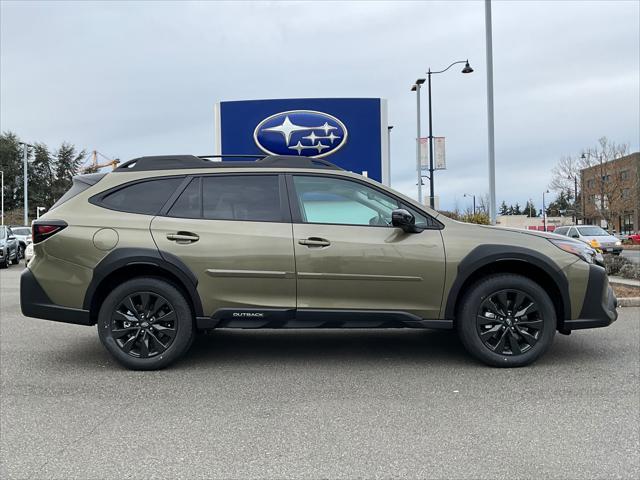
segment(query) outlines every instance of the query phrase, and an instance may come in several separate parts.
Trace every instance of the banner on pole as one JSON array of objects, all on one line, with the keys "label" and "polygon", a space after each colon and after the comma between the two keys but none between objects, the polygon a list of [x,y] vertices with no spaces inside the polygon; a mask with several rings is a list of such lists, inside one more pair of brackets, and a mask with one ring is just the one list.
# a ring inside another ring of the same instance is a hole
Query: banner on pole
[{"label": "banner on pole", "polygon": [[[445,137],[434,137],[434,170],[446,170],[445,142]],[[420,138],[420,161],[422,170],[429,170],[429,143],[428,138]]]}]

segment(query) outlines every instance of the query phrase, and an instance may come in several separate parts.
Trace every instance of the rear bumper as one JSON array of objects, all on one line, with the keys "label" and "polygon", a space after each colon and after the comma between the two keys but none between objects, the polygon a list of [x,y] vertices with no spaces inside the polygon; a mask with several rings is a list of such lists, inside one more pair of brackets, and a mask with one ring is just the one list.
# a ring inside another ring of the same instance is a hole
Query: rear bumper
[{"label": "rear bumper", "polygon": [[605,327],[616,321],[618,316],[617,309],[617,300],[613,291],[610,285],[604,268],[596,265],[590,266],[587,288],[579,319],[569,320],[565,320],[564,325],[564,330],[570,330]]},{"label": "rear bumper", "polygon": [[26,268],[21,275],[20,286],[20,299],[21,309],[24,316],[55,321],[89,326],[93,324],[90,318],[89,311],[56,305],[51,301],[36,279],[30,269]]}]

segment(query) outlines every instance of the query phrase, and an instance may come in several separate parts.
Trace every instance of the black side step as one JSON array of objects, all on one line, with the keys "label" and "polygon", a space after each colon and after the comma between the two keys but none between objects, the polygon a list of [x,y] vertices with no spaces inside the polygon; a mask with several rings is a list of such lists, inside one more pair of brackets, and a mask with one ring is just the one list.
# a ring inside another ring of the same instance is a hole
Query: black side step
[{"label": "black side step", "polygon": [[265,328],[271,329],[284,328],[416,328],[441,329],[453,329],[453,320],[435,320],[423,319],[410,313],[399,311],[371,310],[310,309],[240,309],[224,308],[216,311],[212,318],[202,317],[197,318],[197,327],[201,329],[224,328],[256,329]]}]

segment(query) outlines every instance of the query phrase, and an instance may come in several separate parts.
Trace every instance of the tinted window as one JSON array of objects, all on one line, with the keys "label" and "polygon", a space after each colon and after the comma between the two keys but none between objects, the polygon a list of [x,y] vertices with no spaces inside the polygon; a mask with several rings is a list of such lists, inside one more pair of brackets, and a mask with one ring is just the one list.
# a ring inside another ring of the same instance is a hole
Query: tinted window
[{"label": "tinted window", "polygon": [[153,215],[157,214],[160,209],[173,193],[183,180],[183,177],[173,177],[146,181],[133,184],[120,189],[107,195],[102,199],[101,204],[106,207],[111,209],[133,213]]},{"label": "tinted window", "polygon": [[566,235],[568,230],[568,227],[560,227],[555,230],[554,233],[562,235]]},{"label": "tinted window", "polygon": [[398,207],[398,202],[393,198],[383,194],[376,190],[358,182],[341,179],[321,177],[294,176],[293,180],[300,209],[302,220],[307,223],[347,224],[352,225],[391,226],[392,211]]},{"label": "tinted window", "polygon": [[167,214],[172,217],[191,218],[202,218],[201,178],[196,178],[191,180],[191,181],[187,187],[180,195],[178,199],[171,208]]},{"label": "tinted window", "polygon": [[235,176],[221,175],[219,176],[210,176],[202,178],[203,217],[207,219],[222,220],[264,221],[277,222],[283,221],[281,211],[278,175],[241,175]]},{"label": "tinted window", "polygon": [[12,231],[17,235],[29,235],[31,234],[31,230],[29,228],[25,228],[23,227],[21,228],[12,228]]}]

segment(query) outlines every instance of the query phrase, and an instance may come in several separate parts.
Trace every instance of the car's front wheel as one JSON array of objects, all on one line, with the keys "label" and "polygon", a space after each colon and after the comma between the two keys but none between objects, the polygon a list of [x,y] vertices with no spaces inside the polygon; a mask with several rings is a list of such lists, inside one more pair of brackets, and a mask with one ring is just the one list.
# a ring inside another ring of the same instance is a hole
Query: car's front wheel
[{"label": "car's front wheel", "polygon": [[554,338],[556,327],[556,316],[553,304],[548,294],[535,282],[523,276],[512,274],[497,274],[485,278],[474,284],[463,299],[457,320],[458,333],[466,349],[474,356],[488,365],[502,367],[516,367],[528,365],[540,357],[550,346]]},{"label": "car's front wheel", "polygon": [[194,325],[192,312],[184,296],[174,285],[157,278],[143,277],[130,280],[115,288],[107,297],[100,308],[98,323],[98,331],[101,342],[117,361],[128,368],[136,370],[153,370],[163,368],[180,358],[188,349],[193,339]]}]

